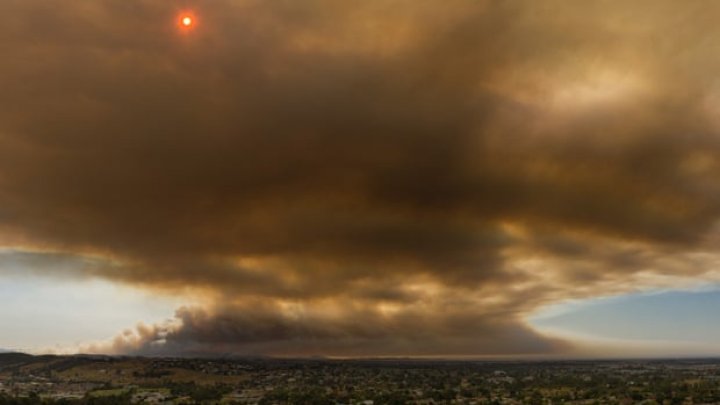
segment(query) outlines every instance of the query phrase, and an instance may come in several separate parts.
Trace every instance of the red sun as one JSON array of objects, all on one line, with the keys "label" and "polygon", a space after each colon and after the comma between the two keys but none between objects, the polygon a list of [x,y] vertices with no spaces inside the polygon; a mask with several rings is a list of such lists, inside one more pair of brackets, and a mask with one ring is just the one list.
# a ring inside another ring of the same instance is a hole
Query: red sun
[{"label": "red sun", "polygon": [[184,12],[186,13],[181,13],[178,17],[178,26],[182,29],[189,30],[187,29],[192,29],[196,24],[196,19],[194,15],[190,13]]}]

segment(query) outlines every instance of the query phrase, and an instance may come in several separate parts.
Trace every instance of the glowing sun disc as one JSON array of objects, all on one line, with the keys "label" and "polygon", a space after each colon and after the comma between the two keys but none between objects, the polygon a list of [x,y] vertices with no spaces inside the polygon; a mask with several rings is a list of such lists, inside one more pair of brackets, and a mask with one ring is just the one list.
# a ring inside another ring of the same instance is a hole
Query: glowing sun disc
[{"label": "glowing sun disc", "polygon": [[181,22],[182,25],[186,27],[190,27],[193,23],[193,21],[192,17],[188,16],[184,16],[186,17],[182,17]]}]

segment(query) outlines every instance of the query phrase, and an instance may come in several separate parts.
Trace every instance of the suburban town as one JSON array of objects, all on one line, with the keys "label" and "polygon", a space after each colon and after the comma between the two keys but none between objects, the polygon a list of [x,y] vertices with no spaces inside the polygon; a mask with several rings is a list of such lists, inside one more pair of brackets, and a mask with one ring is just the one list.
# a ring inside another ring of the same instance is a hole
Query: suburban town
[{"label": "suburban town", "polygon": [[321,359],[222,358],[214,359],[160,358],[93,356],[34,356],[17,353],[0,354],[0,404],[129,404],[140,403],[173,404],[351,404],[363,405],[394,404],[677,404],[720,403],[720,360],[538,361],[461,361],[398,359],[339,360]]}]

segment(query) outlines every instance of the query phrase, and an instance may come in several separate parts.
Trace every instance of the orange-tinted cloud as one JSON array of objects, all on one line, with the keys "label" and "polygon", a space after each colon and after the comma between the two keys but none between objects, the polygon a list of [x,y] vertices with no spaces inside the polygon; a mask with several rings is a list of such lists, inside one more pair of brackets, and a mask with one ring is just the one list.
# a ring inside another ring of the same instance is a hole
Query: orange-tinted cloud
[{"label": "orange-tinted cloud", "polygon": [[218,1],[194,7],[203,24],[180,36],[173,3],[111,0],[73,5],[24,0],[1,3],[2,14],[18,17],[0,27],[4,63],[0,69],[0,239],[8,248],[107,258],[80,268],[80,272],[165,291],[193,289],[207,295],[208,307],[180,309],[171,330],[158,325],[116,342],[116,349],[144,352],[229,351],[277,354],[482,354],[560,350],[564,345],[528,330],[521,317],[551,301],[586,294],[607,294],[651,285],[664,277],[712,277],[715,250],[711,241],[719,214],[718,102],[713,39],[720,33],[708,17],[715,3],[649,2],[645,4],[535,2],[375,0],[355,4],[326,1]]}]

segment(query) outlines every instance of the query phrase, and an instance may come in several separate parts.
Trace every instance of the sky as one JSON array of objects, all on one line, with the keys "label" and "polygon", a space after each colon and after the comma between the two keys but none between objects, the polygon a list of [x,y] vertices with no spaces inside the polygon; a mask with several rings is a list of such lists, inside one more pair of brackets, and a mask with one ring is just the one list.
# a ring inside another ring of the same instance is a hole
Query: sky
[{"label": "sky", "polygon": [[192,356],[239,355],[355,357],[394,356],[493,358],[673,357],[720,355],[720,328],[712,323],[720,300],[720,54],[719,4],[713,1],[399,0],[217,0],[213,1],[81,0],[70,3],[39,0],[1,1],[0,62],[0,348],[33,352]]}]

